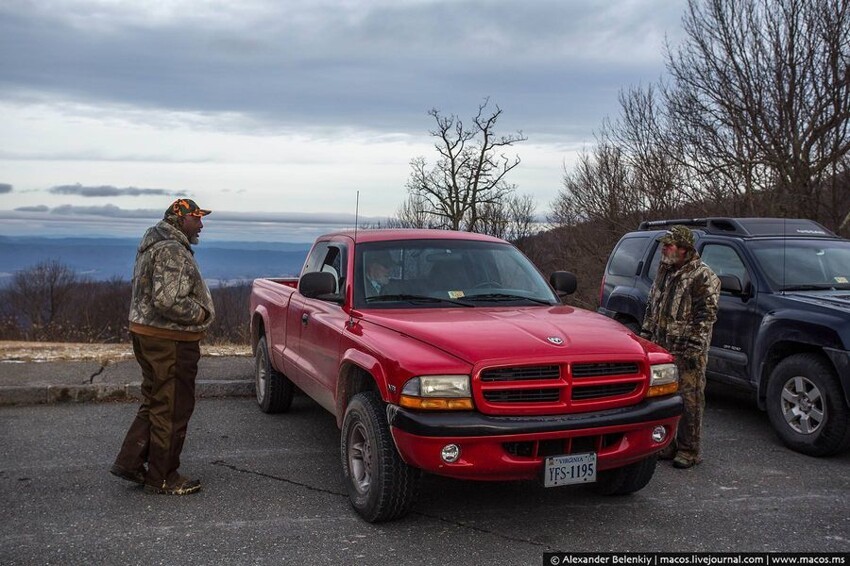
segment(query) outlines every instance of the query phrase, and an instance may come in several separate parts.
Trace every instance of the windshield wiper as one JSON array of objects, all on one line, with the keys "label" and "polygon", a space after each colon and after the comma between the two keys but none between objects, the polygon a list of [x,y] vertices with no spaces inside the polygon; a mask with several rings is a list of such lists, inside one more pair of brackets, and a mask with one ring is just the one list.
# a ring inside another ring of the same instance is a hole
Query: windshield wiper
[{"label": "windshield wiper", "polygon": [[554,303],[546,300],[520,295],[501,293],[488,293],[486,294],[478,294],[464,297],[463,300],[468,301],[508,301],[525,300],[540,304],[551,305]]},{"label": "windshield wiper", "polygon": [[408,301],[414,303],[418,302],[425,303],[448,303],[460,306],[471,307],[472,305],[459,301],[447,298],[434,297],[425,295],[403,294],[393,294],[391,295],[380,295],[366,298],[366,303]]},{"label": "windshield wiper", "polygon": [[819,290],[837,290],[850,288],[846,283],[821,283],[819,284],[788,285],[780,288],[783,291],[796,291]]}]

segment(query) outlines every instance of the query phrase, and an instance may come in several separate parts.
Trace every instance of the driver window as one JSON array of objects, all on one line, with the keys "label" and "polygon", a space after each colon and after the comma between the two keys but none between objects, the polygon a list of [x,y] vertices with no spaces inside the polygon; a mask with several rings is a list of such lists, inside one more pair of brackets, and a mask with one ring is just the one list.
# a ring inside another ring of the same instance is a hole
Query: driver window
[{"label": "driver window", "polygon": [[702,261],[708,265],[716,275],[732,275],[737,276],[743,286],[749,280],[746,268],[743,262],[737,252],[729,246],[716,244],[708,244],[702,249],[701,255]]}]

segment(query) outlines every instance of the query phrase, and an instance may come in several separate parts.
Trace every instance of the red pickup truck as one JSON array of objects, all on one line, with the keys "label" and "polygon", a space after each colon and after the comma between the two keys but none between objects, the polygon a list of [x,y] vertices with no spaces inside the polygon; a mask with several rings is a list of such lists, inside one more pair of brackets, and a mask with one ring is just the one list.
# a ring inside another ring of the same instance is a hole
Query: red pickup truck
[{"label": "red pickup truck", "polygon": [[670,442],[682,410],[677,373],[670,354],[603,315],[561,304],[559,297],[575,291],[576,278],[569,272],[554,272],[548,284],[531,262],[510,243],[486,235],[436,230],[378,230],[334,233],[317,238],[298,279],[255,279],[251,297],[251,332],[256,361],[256,394],[260,409],[269,413],[288,411],[296,387],[334,414],[341,431],[341,462],[352,505],[365,520],[372,522],[402,517],[415,502],[422,472],[469,480],[541,480],[547,487],[585,483],[602,494],[627,494],[645,487],[654,473],[658,452]]}]

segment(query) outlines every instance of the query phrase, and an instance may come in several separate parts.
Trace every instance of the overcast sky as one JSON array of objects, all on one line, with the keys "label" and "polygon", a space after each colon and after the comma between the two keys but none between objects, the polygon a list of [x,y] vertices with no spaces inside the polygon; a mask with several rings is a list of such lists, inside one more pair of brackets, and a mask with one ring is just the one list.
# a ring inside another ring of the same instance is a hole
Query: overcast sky
[{"label": "overcast sky", "polygon": [[507,179],[536,199],[538,213],[545,215],[561,186],[564,162],[570,164],[581,147],[589,147],[604,118],[618,114],[617,93],[623,88],[657,81],[663,72],[663,44],[678,41],[685,0],[307,0],[2,0],[0,10],[0,234],[40,233],[56,235],[70,225],[77,235],[117,232],[122,218],[147,224],[177,196],[187,195],[219,214],[208,219],[205,235],[215,235],[215,221],[249,221],[262,214],[256,231],[279,231],[267,237],[290,239],[290,228],[304,241],[331,225],[349,223],[360,190],[360,215],[372,219],[392,215],[405,199],[411,159],[420,155],[434,163],[431,108],[469,120],[486,97],[503,110],[496,133],[522,132],[529,140],[514,147],[523,162]]}]

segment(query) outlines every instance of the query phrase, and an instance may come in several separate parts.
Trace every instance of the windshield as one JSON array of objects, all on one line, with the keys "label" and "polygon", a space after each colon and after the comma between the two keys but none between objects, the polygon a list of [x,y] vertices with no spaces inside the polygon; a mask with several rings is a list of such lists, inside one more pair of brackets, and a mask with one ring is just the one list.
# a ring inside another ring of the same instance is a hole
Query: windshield
[{"label": "windshield", "polygon": [[560,304],[557,298],[533,264],[513,246],[503,243],[456,240],[411,240],[363,244],[356,246],[354,303],[357,308],[419,308],[492,306],[496,304],[517,305]]},{"label": "windshield", "polygon": [[761,265],[771,287],[782,290],[850,289],[850,242],[837,240],[772,240],[751,243],[751,249]]}]

